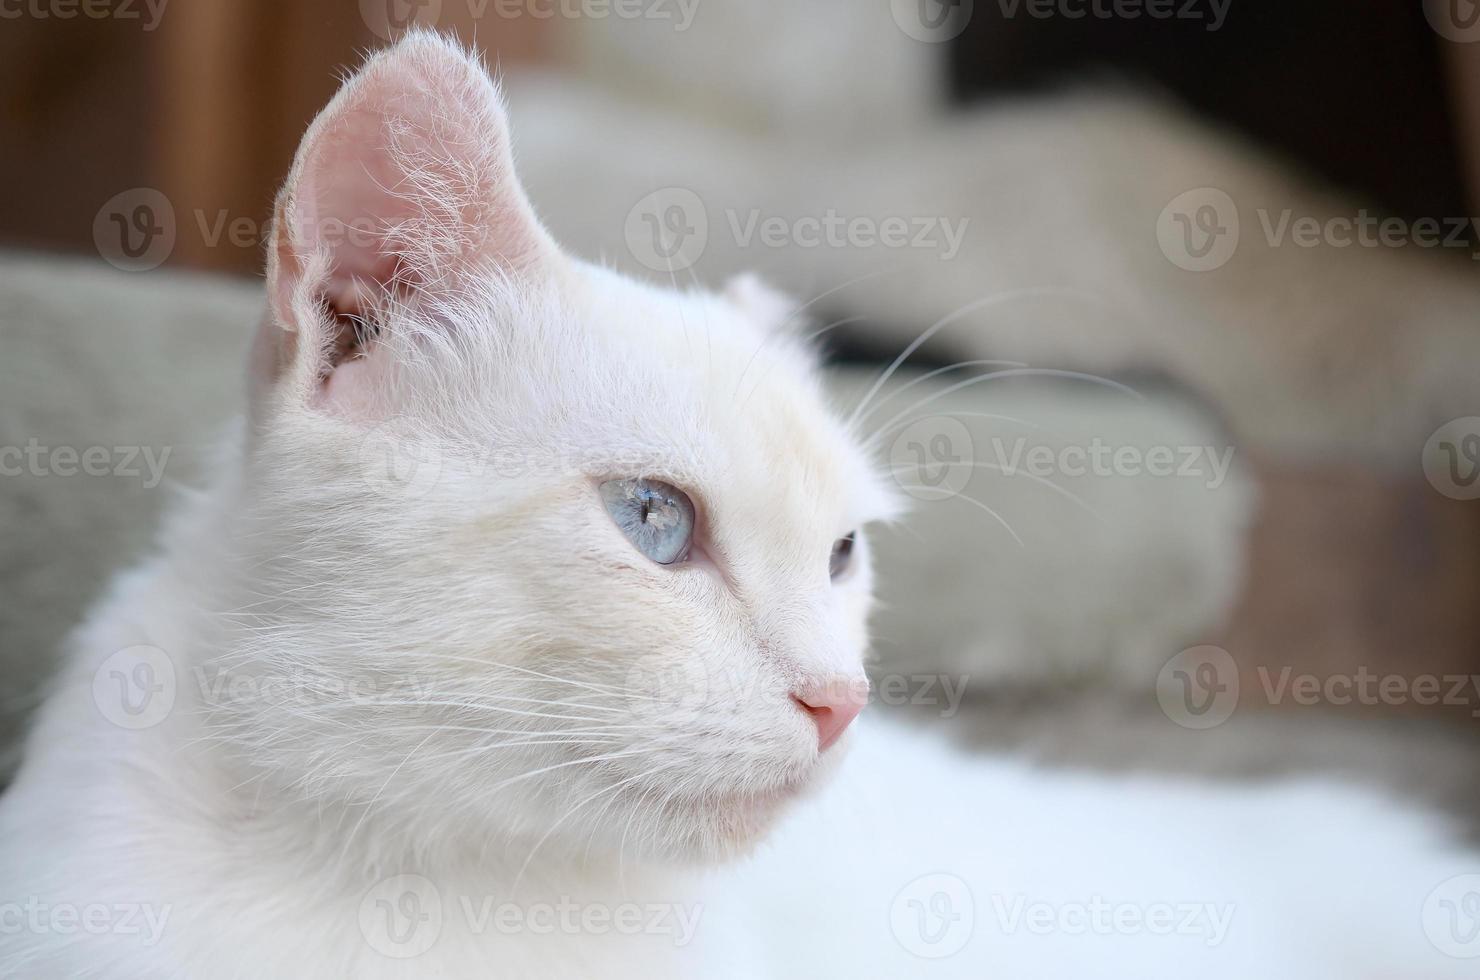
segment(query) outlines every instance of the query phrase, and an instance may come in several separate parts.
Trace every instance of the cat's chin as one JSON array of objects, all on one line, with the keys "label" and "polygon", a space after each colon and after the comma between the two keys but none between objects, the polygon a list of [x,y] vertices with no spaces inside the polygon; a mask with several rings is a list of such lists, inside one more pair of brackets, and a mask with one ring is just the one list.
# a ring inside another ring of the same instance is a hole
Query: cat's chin
[{"label": "cat's chin", "polygon": [[829,780],[843,752],[830,753],[807,772],[761,791],[739,791],[670,799],[664,804],[665,816],[674,833],[668,838],[672,856],[683,860],[724,861],[744,856],[765,839],[790,808],[814,793]]},{"label": "cat's chin", "polygon": [[795,791],[788,792],[668,802],[665,817],[672,831],[665,837],[668,856],[679,861],[720,862],[744,856],[767,837],[790,802],[799,794]]}]

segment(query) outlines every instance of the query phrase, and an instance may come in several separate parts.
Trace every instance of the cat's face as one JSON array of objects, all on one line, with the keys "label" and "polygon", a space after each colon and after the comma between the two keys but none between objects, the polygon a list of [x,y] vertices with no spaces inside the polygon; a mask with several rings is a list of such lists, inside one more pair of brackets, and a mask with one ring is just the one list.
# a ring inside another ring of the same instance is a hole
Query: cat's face
[{"label": "cat's face", "polygon": [[[827,745],[862,699],[870,575],[863,525],[887,515],[891,502],[857,445],[828,409],[785,302],[747,279],[718,294],[647,287],[562,256],[538,226],[512,174],[504,117],[483,69],[440,39],[417,35],[367,64],[308,133],[280,203],[269,281],[272,310],[256,352],[253,427],[240,525],[232,529],[239,591],[251,598],[224,661],[234,672],[313,679],[284,686],[293,696],[232,703],[215,717],[269,783],[313,797],[346,801],[388,823],[483,839],[509,835],[559,845],[712,857],[747,845],[840,754]],[[327,221],[352,233],[324,235]]]}]

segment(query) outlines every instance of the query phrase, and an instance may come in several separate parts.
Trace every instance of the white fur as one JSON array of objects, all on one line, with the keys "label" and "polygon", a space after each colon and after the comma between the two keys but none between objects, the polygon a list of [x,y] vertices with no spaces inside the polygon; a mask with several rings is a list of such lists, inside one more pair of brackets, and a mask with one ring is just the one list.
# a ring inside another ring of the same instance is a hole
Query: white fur
[{"label": "white fur", "polygon": [[[323,198],[311,174],[327,140],[353,131],[344,166],[389,166],[378,183],[408,205],[381,244],[410,265],[387,280],[343,279],[345,257],[290,222],[278,226],[250,414],[224,441],[212,481],[170,517],[156,557],[121,578],[73,640],[71,662],[43,711],[18,781],[0,802],[0,899],[76,908],[145,905],[159,934],[34,928],[0,932],[0,974],[36,977],[886,976],[1165,976],[1192,968],[1199,977],[1458,977],[1470,971],[1431,948],[1416,925],[1427,893],[1448,877],[1477,867],[1435,824],[1334,786],[1233,790],[1039,775],[1015,764],[961,757],[920,736],[869,731],[820,756],[812,723],[789,697],[803,683],[854,679],[862,672],[870,583],[866,537],[855,570],[830,583],[826,555],[837,536],[891,514],[895,504],[858,441],[827,409],[809,356],[752,284],[719,295],[649,288],[561,256],[542,237],[507,170],[507,137],[493,87],[468,56],[440,39],[415,34],[352,80],[308,136],[278,214],[296,216]],[[1199,937],[986,935],[994,899],[1055,903],[1210,903],[1234,908],[1229,932],[1213,947]],[[689,489],[699,508],[700,561],[665,569],[637,554],[600,507],[594,480],[653,475]],[[693,935],[480,931],[464,908],[563,902],[606,910],[627,902],[687,910]],[[917,959],[892,911],[913,878],[943,871],[966,882],[980,924],[975,938],[948,960]],[[375,933],[382,882],[403,874],[431,883],[444,910],[434,944],[415,958],[391,959]],[[174,706],[151,727],[119,727],[106,699],[118,650],[157,648]],[[379,330],[348,360],[338,360],[321,296],[364,297]],[[384,480],[384,451],[412,453],[422,465],[409,480]]]}]

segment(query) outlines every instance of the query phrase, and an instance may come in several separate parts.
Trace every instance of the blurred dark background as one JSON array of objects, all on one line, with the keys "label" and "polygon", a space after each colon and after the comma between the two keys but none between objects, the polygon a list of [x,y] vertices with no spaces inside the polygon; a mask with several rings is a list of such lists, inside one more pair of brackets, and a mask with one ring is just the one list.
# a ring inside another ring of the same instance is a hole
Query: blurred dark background
[{"label": "blurred dark background", "polygon": [[1469,45],[1448,44],[1427,22],[1422,1],[1351,3],[1346,0],[1230,0],[1215,30],[1213,6],[1202,2],[1187,9],[1207,17],[1163,20],[1140,17],[1033,18],[1005,0],[977,4],[965,31],[953,44],[950,62],[951,89],[958,100],[974,100],[1061,84],[1066,79],[1123,79],[1161,87],[1207,118],[1233,127],[1333,183],[1404,218],[1470,214],[1472,198],[1466,188],[1468,125],[1476,109]]}]

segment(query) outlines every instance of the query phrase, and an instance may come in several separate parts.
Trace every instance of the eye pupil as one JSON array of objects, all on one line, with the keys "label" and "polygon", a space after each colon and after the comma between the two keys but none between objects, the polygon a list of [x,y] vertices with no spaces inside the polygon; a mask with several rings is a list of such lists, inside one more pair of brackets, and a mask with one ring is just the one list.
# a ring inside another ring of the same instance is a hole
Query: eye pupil
[{"label": "eye pupil", "polygon": [[845,536],[839,539],[834,543],[830,557],[829,567],[830,577],[836,579],[848,570],[850,564],[856,536],[856,532],[851,532]]}]

